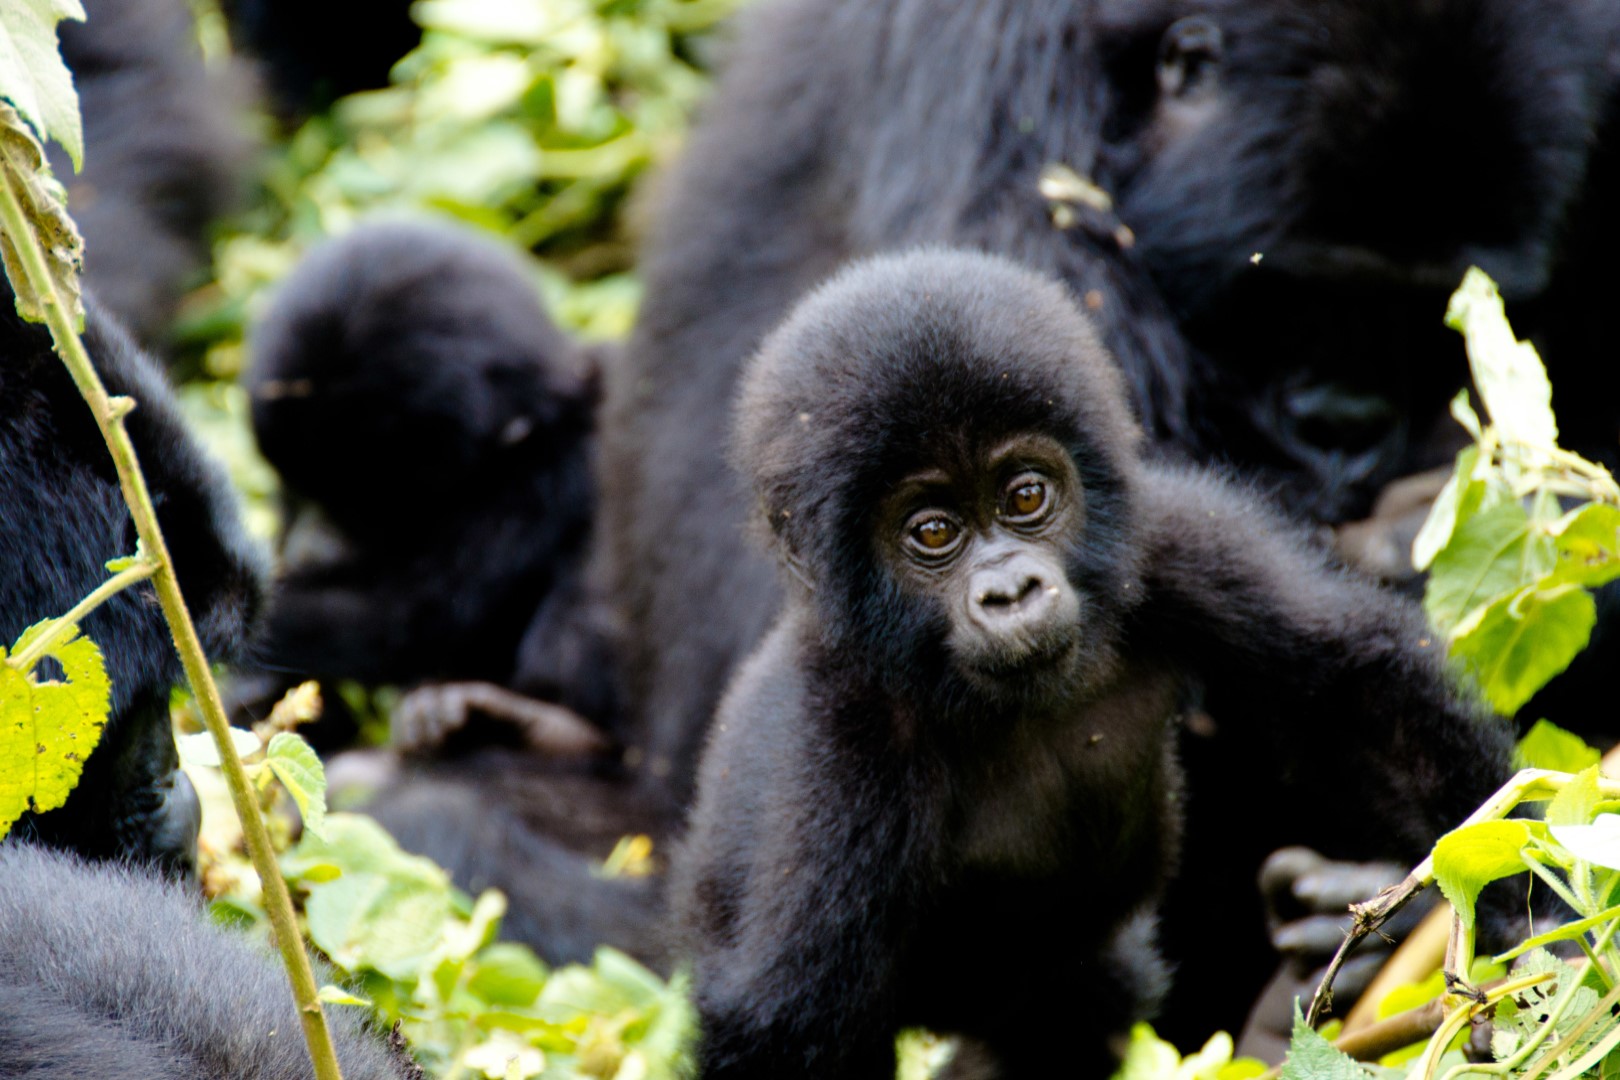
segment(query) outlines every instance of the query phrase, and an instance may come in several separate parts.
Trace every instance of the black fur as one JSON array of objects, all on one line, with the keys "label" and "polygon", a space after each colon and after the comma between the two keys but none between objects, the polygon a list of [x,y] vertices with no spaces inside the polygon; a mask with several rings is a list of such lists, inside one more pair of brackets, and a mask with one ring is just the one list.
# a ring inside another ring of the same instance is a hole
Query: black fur
[{"label": "black fur", "polygon": [[391,67],[420,42],[421,30],[410,17],[410,0],[369,0],[344,7],[345,14],[366,26],[362,34],[316,32],[332,12],[314,0],[226,0],[223,5],[233,24],[233,37],[243,51],[263,65],[264,76],[281,112],[294,117],[323,109],[339,96],[387,86]]},{"label": "black fur", "polygon": [[496,243],[446,225],[394,224],[367,227],[316,250],[288,280],[252,339],[253,420],[260,447],[304,510],[312,504],[326,521],[324,548],[299,541],[300,523],[293,522],[263,657],[276,670],[407,685],[427,679],[484,679],[600,717],[613,710],[607,631],[584,574],[595,499],[591,469],[595,377],[588,358],[549,322],[517,257]]},{"label": "black fur", "polygon": [[[10,645],[27,626],[64,613],[107,578],[106,561],[135,553],[136,536],[103,438],[42,325],[25,323],[15,312],[9,287],[0,292],[0,534],[0,639]],[[150,582],[117,594],[84,620],[81,630],[101,647],[112,684],[112,717],[77,789],[63,808],[19,823],[14,832],[97,857],[149,858],[181,871],[195,856],[197,805],[179,769],[169,726],[169,688],[182,677],[179,661]],[[234,496],[220,468],[201,451],[186,430],[161,371],[92,300],[88,300],[84,342],[109,393],[133,397],[138,405],[127,421],[187,603],[211,660],[227,661],[238,656],[261,605],[266,567],[263,552],[242,530]]]},{"label": "black fur", "polygon": [[245,191],[252,140],[245,110],[251,97],[238,69],[206,67],[199,51],[190,6],[183,0],[86,0],[87,22],[62,22],[59,35],[64,58],[72,70],[84,120],[84,172],[75,175],[64,154],[52,146],[52,169],[68,187],[70,210],[86,240],[86,276],[102,302],[148,347],[165,344],[182,292],[208,260],[211,224],[238,204]]},{"label": "black fur", "polygon": [[[194,897],[182,889],[115,866],[91,866],[65,854],[8,845],[0,849],[0,1078],[19,1080],[72,1080],[114,1076],[136,1080],[192,1080],[203,1076],[263,1080],[306,1080],[312,1071],[284,970],[270,953],[241,934],[211,924]],[[344,1076],[354,1080],[415,1077],[421,1074],[364,1028],[353,1009],[328,1007],[326,1011]],[[333,977],[322,969],[317,978],[328,983]]]},{"label": "black fur", "polygon": [[[695,955],[705,1077],[892,1077],[894,1034],[912,1023],[971,1036],[1012,1076],[1105,1075],[1112,1039],[1154,1006],[1165,972],[1146,930],[1176,863],[1182,824],[1240,802],[1247,815],[1224,835],[1193,833],[1188,842],[1219,849],[1220,866],[1197,863],[1170,890],[1190,900],[1206,937],[1249,906],[1241,853],[1327,836],[1340,856],[1415,859],[1508,776],[1510,743],[1506,727],[1476,716],[1447,690],[1441,659],[1415,606],[1330,566],[1261,504],[1211,475],[1146,461],[1117,368],[1063,286],[997,258],[936,250],[862,262],[815,291],[769,336],[745,374],[737,411],[736,455],[788,571],[786,608],[725,693],[702,767],[698,801],[674,877],[677,912]],[[1026,432],[1056,440],[1077,470],[1083,507],[1064,549],[1066,583],[1079,597],[1075,659],[982,682],[946,638],[953,610],[909,587],[893,569],[876,506],[918,467],[955,468],[971,451]],[[1216,764],[1191,759],[1183,795],[1175,726],[1188,692],[1202,692],[1243,751]],[[1359,792],[1354,804],[1319,797],[1344,786]],[[1061,994],[1041,975],[1067,977]],[[1201,1000],[1212,1025],[1220,1005]]]},{"label": "black fur", "polygon": [[[603,552],[613,593],[625,605],[628,719],[622,736],[669,778],[673,802],[684,800],[718,686],[763,632],[779,594],[771,566],[742,543],[743,490],[722,472],[723,414],[743,359],[802,292],[851,257],[933,241],[991,250],[1063,279],[1082,297],[1126,375],[1137,412],[1154,441],[1201,459],[1228,459],[1282,492],[1291,509],[1324,522],[1356,517],[1389,477],[1445,460],[1450,448],[1423,441],[1464,374],[1458,338],[1439,323],[1447,294],[1472,260],[1495,272],[1515,298],[1543,290],[1561,225],[1580,188],[1601,94],[1609,79],[1599,6],[1574,0],[1460,0],[1414,6],[1404,1],[1178,0],[1127,5],[1049,0],[941,4],[919,0],[783,0],[744,12],[731,64],[654,210],[644,265],[648,299],[618,378],[610,379],[603,433]],[[1177,21],[1195,16],[1220,28],[1220,58],[1173,93],[1156,73]],[[1113,195],[1111,211],[1077,206],[1072,227],[1056,228],[1037,176],[1051,162],[1065,163]]]}]

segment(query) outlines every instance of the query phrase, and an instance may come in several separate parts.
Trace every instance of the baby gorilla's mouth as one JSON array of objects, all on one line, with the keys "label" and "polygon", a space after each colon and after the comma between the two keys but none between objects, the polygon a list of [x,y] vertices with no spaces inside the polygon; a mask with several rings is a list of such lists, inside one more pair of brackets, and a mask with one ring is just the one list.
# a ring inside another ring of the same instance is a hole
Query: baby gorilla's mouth
[{"label": "baby gorilla's mouth", "polygon": [[1011,689],[1010,683],[1032,678],[1044,680],[1064,675],[1072,668],[1080,650],[1081,635],[1078,622],[1047,626],[1038,630],[989,642],[982,640],[953,642],[953,654],[961,670],[976,683],[1001,685]]}]

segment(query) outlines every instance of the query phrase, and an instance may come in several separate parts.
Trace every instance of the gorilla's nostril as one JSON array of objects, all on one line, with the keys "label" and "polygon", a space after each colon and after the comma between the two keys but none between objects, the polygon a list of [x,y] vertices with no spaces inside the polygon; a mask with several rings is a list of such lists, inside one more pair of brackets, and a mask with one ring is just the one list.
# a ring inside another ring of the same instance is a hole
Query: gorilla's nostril
[{"label": "gorilla's nostril", "polygon": [[1020,583],[994,586],[982,592],[977,599],[984,608],[1006,610],[1021,609],[1034,599],[1055,591],[1055,588],[1048,588],[1040,577],[1028,576]]}]

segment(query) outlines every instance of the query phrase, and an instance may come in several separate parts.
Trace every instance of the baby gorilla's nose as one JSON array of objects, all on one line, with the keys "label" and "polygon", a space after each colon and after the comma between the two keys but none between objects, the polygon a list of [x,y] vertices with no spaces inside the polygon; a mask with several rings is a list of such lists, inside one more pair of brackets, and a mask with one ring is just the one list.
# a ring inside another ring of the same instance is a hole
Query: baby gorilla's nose
[{"label": "baby gorilla's nose", "polygon": [[1001,639],[1004,646],[1014,643],[1026,648],[1036,646],[1040,638],[1065,618],[1063,599],[1067,590],[1061,588],[1058,569],[1032,557],[1022,554],[997,565],[980,567],[972,575],[969,585],[971,618],[991,637]]},{"label": "baby gorilla's nose", "polygon": [[990,617],[1001,617],[1014,614],[1040,604],[1043,598],[1049,598],[1052,594],[1052,589],[1038,574],[1022,573],[1012,575],[991,572],[981,575],[992,580],[976,583],[980,587],[975,599]]}]

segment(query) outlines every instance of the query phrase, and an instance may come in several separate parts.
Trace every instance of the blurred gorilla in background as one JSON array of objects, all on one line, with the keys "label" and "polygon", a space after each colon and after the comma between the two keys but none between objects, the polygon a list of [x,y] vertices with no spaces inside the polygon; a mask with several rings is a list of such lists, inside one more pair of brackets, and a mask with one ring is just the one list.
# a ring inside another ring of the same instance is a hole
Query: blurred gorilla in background
[{"label": "blurred gorilla in background", "polygon": [[237,206],[246,189],[254,142],[246,115],[253,96],[239,68],[206,65],[199,49],[192,11],[185,0],[86,0],[87,21],[60,23],[59,40],[79,93],[85,136],[84,170],[76,175],[59,147],[49,149],[53,172],[68,186],[70,211],[86,240],[86,279],[99,298],[147,348],[163,347],[188,280],[208,263],[211,223]]}]

